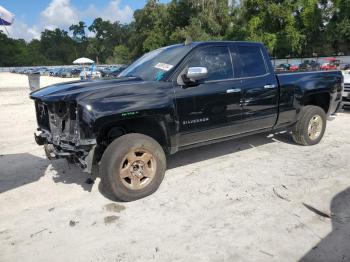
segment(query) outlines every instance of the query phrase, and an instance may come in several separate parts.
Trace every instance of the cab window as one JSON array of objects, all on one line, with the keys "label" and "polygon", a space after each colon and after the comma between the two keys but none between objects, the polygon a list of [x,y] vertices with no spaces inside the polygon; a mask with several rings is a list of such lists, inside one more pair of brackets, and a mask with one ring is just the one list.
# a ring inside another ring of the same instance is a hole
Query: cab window
[{"label": "cab window", "polygon": [[260,47],[256,46],[237,46],[237,52],[232,52],[232,58],[234,62],[235,66],[235,78],[251,77],[265,75],[267,72],[265,61]]},{"label": "cab window", "polygon": [[209,47],[198,50],[195,51],[193,55],[188,62],[187,67],[206,67],[208,70],[208,76],[206,80],[207,81],[217,80],[221,80],[233,78],[233,72],[231,60],[229,51],[227,47],[221,46],[223,47],[217,46],[219,47]]}]

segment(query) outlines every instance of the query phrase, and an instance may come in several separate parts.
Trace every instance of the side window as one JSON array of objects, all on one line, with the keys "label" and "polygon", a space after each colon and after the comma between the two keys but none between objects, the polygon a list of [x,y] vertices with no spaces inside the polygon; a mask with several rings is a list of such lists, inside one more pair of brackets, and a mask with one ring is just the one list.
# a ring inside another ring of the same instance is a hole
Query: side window
[{"label": "side window", "polygon": [[229,52],[227,47],[208,47],[203,49],[195,51],[194,55],[190,59],[187,66],[190,67],[206,67],[208,70],[208,74],[207,81],[214,80],[219,80],[233,78],[233,73],[231,61]]},{"label": "side window", "polygon": [[[237,46],[238,54],[233,53],[232,56],[236,67],[235,72],[235,77],[250,77],[259,76],[263,75],[267,73],[266,66],[260,47],[256,46]],[[239,60],[239,63],[236,65],[236,61]]]}]

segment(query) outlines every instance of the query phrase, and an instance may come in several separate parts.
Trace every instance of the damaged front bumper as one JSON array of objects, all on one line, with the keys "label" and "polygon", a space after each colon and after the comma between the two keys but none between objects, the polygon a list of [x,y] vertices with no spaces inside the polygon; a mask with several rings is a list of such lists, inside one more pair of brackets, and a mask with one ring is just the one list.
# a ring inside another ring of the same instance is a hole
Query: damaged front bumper
[{"label": "damaged front bumper", "polygon": [[41,146],[44,146],[45,153],[48,159],[51,160],[63,158],[67,160],[68,162],[76,164],[86,172],[91,173],[94,157],[96,146],[96,140],[92,139],[80,140],[79,144],[73,144],[70,142],[66,142],[60,141],[59,143],[55,143],[52,139],[51,135],[47,130],[42,130],[38,133],[35,133],[34,135],[36,143]]},{"label": "damaged front bumper", "polygon": [[57,103],[46,103],[36,100],[36,108],[38,124],[38,132],[34,134],[36,143],[40,145],[44,146],[45,152],[48,159],[56,159],[63,158],[67,160],[68,162],[76,164],[86,172],[91,173],[96,145],[96,139],[88,137],[93,137],[89,130],[79,119],[81,119],[81,111],[75,103],[65,103],[61,102]]}]

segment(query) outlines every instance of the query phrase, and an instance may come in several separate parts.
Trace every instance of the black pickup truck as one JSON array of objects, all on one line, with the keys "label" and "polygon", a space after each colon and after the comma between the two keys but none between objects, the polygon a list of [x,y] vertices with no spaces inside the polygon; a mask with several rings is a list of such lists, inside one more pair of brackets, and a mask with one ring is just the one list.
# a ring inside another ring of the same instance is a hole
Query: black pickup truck
[{"label": "black pickup truck", "polygon": [[72,82],[50,86],[30,94],[35,103],[39,134],[35,134],[36,143],[44,146],[47,157],[51,159],[64,158],[78,165],[90,173],[92,166],[99,166],[102,181],[118,200],[129,201],[139,199],[156,191],[163,179],[166,168],[166,156],[185,149],[228,139],[269,131],[287,130],[291,132],[295,142],[302,145],[314,145],[320,141],[325,132],[327,116],[334,114],[341,106],[343,83],[343,77],[340,71],[292,73],[275,74],[267,52],[262,44],[246,42],[218,42],[201,42],[181,44],[165,47],[146,54],[123,71],[116,79]]}]

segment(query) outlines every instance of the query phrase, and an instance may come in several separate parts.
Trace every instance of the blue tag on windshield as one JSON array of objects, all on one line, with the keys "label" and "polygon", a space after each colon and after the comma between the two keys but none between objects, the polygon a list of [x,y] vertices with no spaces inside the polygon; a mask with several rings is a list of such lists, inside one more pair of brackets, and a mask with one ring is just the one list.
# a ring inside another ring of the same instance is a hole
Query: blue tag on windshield
[{"label": "blue tag on windshield", "polygon": [[155,80],[157,81],[161,81],[164,75],[164,72],[160,71],[156,73]]}]

